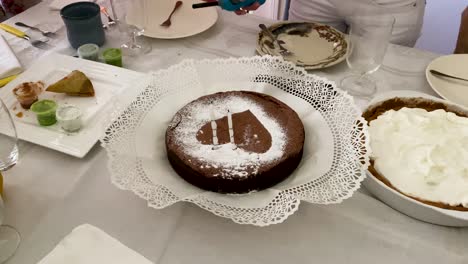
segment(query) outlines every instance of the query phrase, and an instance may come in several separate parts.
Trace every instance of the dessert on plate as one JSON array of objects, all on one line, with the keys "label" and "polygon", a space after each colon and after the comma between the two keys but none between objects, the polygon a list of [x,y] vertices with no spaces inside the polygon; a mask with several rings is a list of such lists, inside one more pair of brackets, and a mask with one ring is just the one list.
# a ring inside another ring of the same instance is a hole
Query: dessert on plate
[{"label": "dessert on plate", "polygon": [[39,95],[42,91],[44,87],[44,83],[41,81],[37,81],[39,82],[25,82],[20,84],[13,89],[13,93],[20,104],[24,109],[29,109],[34,102],[38,101],[38,97]]},{"label": "dessert on plate", "polygon": [[364,118],[369,122],[369,129],[372,151],[370,173],[391,188],[411,198],[427,204],[441,208],[462,211],[468,211],[468,112],[455,106],[422,98],[392,98],[369,107],[363,114]]},{"label": "dessert on plate", "polygon": [[56,117],[56,112],[57,104],[55,101],[51,100],[40,100],[31,105],[31,111],[35,113],[36,113],[36,117],[39,124],[39,125],[44,126],[50,126],[56,123],[57,122]]},{"label": "dessert on plate", "polygon": [[58,93],[64,93],[68,95],[73,96],[91,97],[95,95],[95,92],[92,84],[89,78],[85,74],[77,70],[75,70],[60,80],[53,84],[47,87],[46,91]]},{"label": "dessert on plate", "polygon": [[284,180],[295,170],[301,161],[305,136],[304,127],[297,113],[285,104],[274,97],[259,93],[244,91],[231,91],[212,94],[201,97],[187,104],[176,113],[169,125],[166,132],[166,148],[169,161],[175,171],[188,182],[202,189],[222,193],[246,193],[266,189]]}]

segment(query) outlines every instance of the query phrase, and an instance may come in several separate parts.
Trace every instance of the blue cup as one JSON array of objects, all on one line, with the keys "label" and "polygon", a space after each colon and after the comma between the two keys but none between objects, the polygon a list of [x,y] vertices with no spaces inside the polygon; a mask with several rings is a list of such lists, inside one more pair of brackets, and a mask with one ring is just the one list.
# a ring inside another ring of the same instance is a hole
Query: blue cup
[{"label": "blue cup", "polygon": [[68,39],[72,47],[76,49],[84,44],[91,43],[101,46],[105,43],[105,35],[101,18],[99,5],[91,2],[76,2],[63,7],[60,12],[62,18],[66,26]]}]

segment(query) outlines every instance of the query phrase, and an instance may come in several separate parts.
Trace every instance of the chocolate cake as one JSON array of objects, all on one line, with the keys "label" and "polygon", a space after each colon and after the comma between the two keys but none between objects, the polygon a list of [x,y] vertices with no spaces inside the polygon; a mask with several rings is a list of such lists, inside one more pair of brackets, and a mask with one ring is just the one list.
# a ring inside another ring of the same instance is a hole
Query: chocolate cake
[{"label": "chocolate cake", "polygon": [[305,133],[303,125],[296,112],[282,102],[270,96],[260,93],[244,91],[230,91],[217,93],[201,97],[187,104],[176,113],[169,125],[166,132],[166,146],[169,162],[177,173],[188,182],[202,189],[222,193],[247,193],[268,188],[280,182],[289,176],[299,164],[302,157]]}]

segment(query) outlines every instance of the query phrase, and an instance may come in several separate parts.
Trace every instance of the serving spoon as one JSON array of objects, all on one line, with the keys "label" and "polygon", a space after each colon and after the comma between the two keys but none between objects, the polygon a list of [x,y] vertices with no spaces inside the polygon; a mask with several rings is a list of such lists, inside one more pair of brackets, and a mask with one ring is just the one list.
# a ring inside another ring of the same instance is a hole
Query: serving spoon
[{"label": "serving spoon", "polygon": [[167,27],[171,26],[171,18],[175,11],[181,6],[182,6],[183,2],[181,1],[177,1],[172,11],[167,19],[168,20],[166,20],[161,24],[159,25],[162,26]]}]

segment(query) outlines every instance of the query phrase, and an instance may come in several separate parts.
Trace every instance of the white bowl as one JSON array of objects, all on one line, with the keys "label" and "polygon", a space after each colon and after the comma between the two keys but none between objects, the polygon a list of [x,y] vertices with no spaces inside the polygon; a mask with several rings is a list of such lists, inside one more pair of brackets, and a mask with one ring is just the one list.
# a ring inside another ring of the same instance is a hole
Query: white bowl
[{"label": "white bowl", "polygon": [[[375,177],[367,170],[367,177],[363,183],[366,188],[380,200],[396,210],[411,217],[427,222],[440,225],[449,226],[456,226],[460,227],[464,226],[468,226],[468,212],[444,209],[426,204],[406,196],[385,185],[384,183]],[[401,90],[399,91],[394,91],[377,95],[370,103],[368,107],[382,101],[397,97],[400,98],[415,98],[419,97],[450,105],[456,106],[467,111],[467,108],[433,96],[418,92]]]}]

